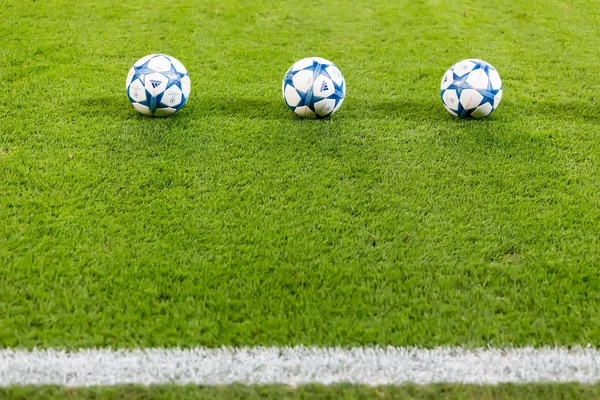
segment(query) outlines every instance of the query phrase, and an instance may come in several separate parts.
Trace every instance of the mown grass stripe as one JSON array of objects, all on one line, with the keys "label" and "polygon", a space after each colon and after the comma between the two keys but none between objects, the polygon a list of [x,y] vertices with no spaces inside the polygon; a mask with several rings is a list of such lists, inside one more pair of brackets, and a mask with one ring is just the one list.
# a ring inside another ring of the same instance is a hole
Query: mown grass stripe
[{"label": "mown grass stripe", "polygon": [[344,382],[370,385],[452,383],[490,384],[505,383],[560,382],[576,382],[588,384],[600,382],[600,351],[593,348],[559,348],[469,349],[442,347],[431,349],[392,347],[384,348],[333,348],[299,347],[285,348],[271,347],[237,348],[219,348],[110,350],[106,349],[85,349],[72,352],[52,349],[42,350],[0,350],[0,386],[21,385],[39,385],[94,386],[98,385],[191,383],[204,385],[251,384],[284,384],[294,386],[309,383],[330,384]]}]

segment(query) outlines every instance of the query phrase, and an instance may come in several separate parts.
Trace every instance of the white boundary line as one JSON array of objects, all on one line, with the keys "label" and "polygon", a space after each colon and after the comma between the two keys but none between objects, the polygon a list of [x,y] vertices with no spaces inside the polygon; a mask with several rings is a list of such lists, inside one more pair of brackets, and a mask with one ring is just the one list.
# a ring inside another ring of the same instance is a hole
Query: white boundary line
[{"label": "white boundary line", "polygon": [[86,386],[128,384],[180,384],[225,385],[237,382],[244,384],[279,384],[296,385],[306,383],[331,384],[341,382],[372,385],[413,383],[422,384],[449,382],[481,384],[545,382],[577,382],[589,384],[600,382],[600,350],[592,348],[549,348],[479,349],[445,348],[424,349],[414,348],[327,348],[305,347],[281,348],[276,347],[230,348],[225,347],[218,349],[199,348],[185,349],[159,349],[117,350],[95,349],[70,352],[59,350],[26,350],[0,349],[0,386],[53,384],[71,386]]}]

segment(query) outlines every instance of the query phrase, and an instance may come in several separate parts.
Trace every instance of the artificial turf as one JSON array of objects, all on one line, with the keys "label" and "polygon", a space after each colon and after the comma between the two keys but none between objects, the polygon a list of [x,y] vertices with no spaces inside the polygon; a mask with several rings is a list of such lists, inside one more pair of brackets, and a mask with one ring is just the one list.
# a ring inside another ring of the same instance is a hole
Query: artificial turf
[{"label": "artificial turf", "polygon": [[[467,1],[455,4],[437,0],[272,2],[268,1],[24,1],[4,0],[0,12],[0,222],[0,347],[110,347],[260,345],[535,346],[600,344],[600,182],[600,62],[600,16],[596,1]],[[193,93],[182,111],[166,120],[142,117],[129,105],[124,89],[127,70],[143,55],[162,52],[180,59],[190,71]],[[282,75],[294,61],[314,54],[334,61],[345,75],[348,89],[345,104],[330,120],[300,120],[287,109],[280,95]],[[503,77],[504,97],[497,112],[484,121],[458,121],[449,116],[439,100],[439,82],[446,69],[458,60],[473,57],[489,61]]]}]

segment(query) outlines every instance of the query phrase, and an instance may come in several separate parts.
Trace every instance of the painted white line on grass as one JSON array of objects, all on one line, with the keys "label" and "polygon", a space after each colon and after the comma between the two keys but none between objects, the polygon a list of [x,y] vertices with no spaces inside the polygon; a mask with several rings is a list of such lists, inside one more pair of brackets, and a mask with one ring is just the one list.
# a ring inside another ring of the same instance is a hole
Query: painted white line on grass
[{"label": "painted white line on grass", "polygon": [[306,383],[329,384],[343,382],[373,385],[412,383],[421,384],[455,382],[480,384],[544,382],[577,382],[590,384],[600,382],[600,351],[592,348],[546,348],[484,349],[438,348],[430,349],[408,348],[328,348],[296,347],[292,348],[256,347],[257,348],[104,350],[100,349],[69,352],[58,350],[22,350],[0,349],[0,386],[53,384],[72,386],[85,386],[127,384],[180,384],[225,385],[237,382],[245,384],[278,384],[296,385]]}]

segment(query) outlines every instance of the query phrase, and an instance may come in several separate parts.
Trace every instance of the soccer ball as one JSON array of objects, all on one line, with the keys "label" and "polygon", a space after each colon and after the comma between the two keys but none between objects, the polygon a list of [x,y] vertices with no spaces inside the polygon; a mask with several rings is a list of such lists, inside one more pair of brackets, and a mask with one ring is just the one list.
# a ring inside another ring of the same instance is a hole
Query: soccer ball
[{"label": "soccer ball", "polygon": [[170,56],[162,54],[151,54],[137,61],[127,74],[126,89],[129,99],[136,110],[145,115],[159,117],[165,117],[173,114],[183,107],[189,97],[191,86],[190,79],[186,69],[181,62]]},{"label": "soccer ball", "polygon": [[331,61],[318,57],[303,58],[291,66],[284,76],[282,84],[282,91],[284,99],[289,108],[299,116],[309,118],[324,118],[329,116],[339,109],[343,102],[346,90],[345,80],[341,72]]},{"label": "soccer ball", "polygon": [[444,106],[451,115],[461,118],[483,118],[492,113],[498,106],[502,97],[502,82],[496,69],[486,62],[478,59],[466,59],[455,64],[443,75],[440,95]]}]

